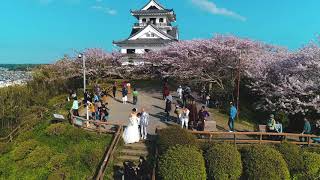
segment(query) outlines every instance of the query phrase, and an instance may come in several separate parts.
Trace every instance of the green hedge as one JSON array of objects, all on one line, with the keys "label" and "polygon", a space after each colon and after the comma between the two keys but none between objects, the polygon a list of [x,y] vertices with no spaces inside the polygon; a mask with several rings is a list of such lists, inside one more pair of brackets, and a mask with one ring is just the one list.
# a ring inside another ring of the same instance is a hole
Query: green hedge
[{"label": "green hedge", "polygon": [[226,143],[219,144],[217,143],[215,144],[211,144],[211,145],[205,154],[206,165],[208,177],[208,179],[223,179],[227,180],[229,179],[233,179],[235,180],[240,178],[242,173],[242,167],[241,156],[236,147],[233,145]]},{"label": "green hedge", "polygon": [[205,162],[201,152],[197,147],[187,146],[178,145],[168,149],[165,154],[160,157],[159,168],[159,174],[162,179],[163,180],[206,180],[206,175]]},{"label": "green hedge", "polygon": [[303,161],[302,152],[301,148],[294,144],[285,142],[287,143],[283,143],[278,146],[277,149],[283,156],[283,157],[287,164],[291,175],[292,176],[301,172],[304,166]]},{"label": "green hedge", "polygon": [[304,172],[303,176],[308,178],[309,179],[316,179],[320,177],[320,155],[316,153],[309,152],[305,152],[303,153],[304,167]]},{"label": "green hedge", "polygon": [[158,145],[160,154],[166,153],[165,152],[166,150],[173,146],[178,145],[191,145],[197,147],[198,147],[198,145],[196,137],[192,134],[186,130],[178,126],[173,126],[168,128],[160,130],[158,134],[159,134]]},{"label": "green hedge", "polygon": [[251,146],[242,148],[241,151],[243,166],[244,169],[243,176],[244,179],[268,179],[277,180],[290,179],[290,174],[286,163],[281,154],[276,150],[271,147],[260,145]]},{"label": "green hedge", "polygon": [[313,152],[319,154],[320,154],[320,147],[316,146],[318,147],[305,147],[302,149],[309,152]]}]

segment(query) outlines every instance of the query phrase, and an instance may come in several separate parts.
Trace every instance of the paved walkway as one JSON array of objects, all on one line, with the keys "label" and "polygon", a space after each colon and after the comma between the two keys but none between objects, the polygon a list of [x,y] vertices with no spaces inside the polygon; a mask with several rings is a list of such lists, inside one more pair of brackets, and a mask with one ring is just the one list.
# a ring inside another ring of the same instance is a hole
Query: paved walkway
[{"label": "paved walkway", "polygon": [[[169,124],[162,121],[165,115],[164,109],[165,105],[165,101],[160,98],[162,98],[160,92],[151,92],[139,91],[138,101],[137,105],[132,105],[132,96],[130,93],[128,96],[128,104],[123,104],[121,100],[122,96],[120,92],[117,93],[116,98],[108,97],[109,109],[111,110],[109,111],[110,115],[109,122],[123,125],[127,125],[130,113],[133,108],[137,108],[141,112],[141,108],[145,108],[150,115],[150,121],[148,129],[148,134],[154,134],[157,127],[158,128],[165,128]],[[171,116],[176,116],[173,112],[174,108],[173,104],[173,108]]]}]

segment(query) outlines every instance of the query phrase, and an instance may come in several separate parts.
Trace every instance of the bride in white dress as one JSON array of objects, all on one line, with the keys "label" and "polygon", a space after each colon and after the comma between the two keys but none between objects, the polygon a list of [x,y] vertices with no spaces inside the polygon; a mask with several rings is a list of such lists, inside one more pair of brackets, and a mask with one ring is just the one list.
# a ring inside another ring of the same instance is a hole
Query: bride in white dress
[{"label": "bride in white dress", "polygon": [[140,141],[140,136],[138,124],[139,118],[138,119],[137,115],[135,111],[130,115],[129,122],[128,126],[125,129],[122,137],[126,145],[127,144],[136,143]]}]

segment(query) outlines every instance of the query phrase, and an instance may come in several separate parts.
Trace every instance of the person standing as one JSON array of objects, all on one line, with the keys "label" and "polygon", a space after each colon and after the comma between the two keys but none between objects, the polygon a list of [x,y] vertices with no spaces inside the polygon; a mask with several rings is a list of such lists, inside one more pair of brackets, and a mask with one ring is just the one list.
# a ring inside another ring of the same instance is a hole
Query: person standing
[{"label": "person standing", "polygon": [[205,103],[206,107],[209,107],[210,101],[211,98],[209,94],[207,94],[205,99],[206,99]]},{"label": "person standing", "polygon": [[176,105],[175,107],[175,111],[174,111],[177,116],[177,118],[176,123],[180,124],[181,122],[180,121],[182,110],[179,106],[180,105]]},{"label": "person standing", "polygon": [[128,93],[129,94],[131,94],[131,84],[128,82],[126,85]]},{"label": "person standing", "polygon": [[182,98],[182,102],[183,106],[186,106],[187,100],[188,96],[187,98],[187,95],[185,91],[183,91]]},{"label": "person standing", "polygon": [[129,118],[129,122],[127,126],[124,131],[122,136],[125,143],[125,144],[138,143],[140,140],[139,123],[138,124],[139,119],[138,115],[137,110],[136,108],[133,108]]},{"label": "person standing", "polygon": [[84,103],[86,107],[88,105],[88,101],[90,101],[90,95],[88,91],[89,90],[85,90],[84,97]]},{"label": "person standing", "polygon": [[99,101],[100,101],[100,99],[98,95],[96,94],[94,94],[94,102]]},{"label": "person standing", "polygon": [[133,104],[136,105],[137,105],[138,97],[139,94],[137,90],[136,89],[135,87],[132,93],[133,99]]},{"label": "person standing", "polygon": [[71,96],[73,99],[77,97],[76,91],[73,91],[71,95]]},{"label": "person standing", "polygon": [[274,118],[274,116],[275,115],[271,114],[269,119],[267,123],[267,131],[270,132],[276,132],[276,130],[275,126],[276,122]]},{"label": "person standing", "polygon": [[139,164],[137,168],[137,179],[141,180],[145,180],[149,179],[148,174],[149,169],[148,167],[150,166],[143,156],[141,156],[139,160]]},{"label": "person standing", "polygon": [[75,100],[73,100],[72,111],[74,116],[79,116],[79,110],[78,112],[79,108],[79,103],[77,98],[76,95],[73,99]]},{"label": "person standing", "polygon": [[91,113],[91,117],[94,121],[95,119],[95,107],[93,103],[89,102],[89,110]]},{"label": "person standing", "polygon": [[100,114],[101,106],[102,106],[100,101],[95,101],[95,120],[100,120]]},{"label": "person standing", "polygon": [[186,106],[183,106],[182,111],[180,118],[182,128],[184,128],[185,125],[186,127],[186,129],[188,129],[189,117],[189,113],[190,113],[189,109],[186,108]]},{"label": "person standing", "polygon": [[190,102],[187,107],[188,108],[190,112],[189,115],[189,126],[188,126],[191,130],[197,127],[198,114],[197,114],[198,112],[196,103],[194,98],[192,97],[190,97]]},{"label": "person standing", "polygon": [[230,107],[231,105],[229,113],[229,120],[228,124],[230,131],[228,132],[233,132],[234,130],[234,124],[235,118],[237,114],[237,110],[233,103],[234,102],[230,102]]},{"label": "person standing", "polygon": [[170,113],[172,109],[172,97],[170,98],[171,95],[167,96],[167,97],[165,101],[166,103],[165,107],[166,117],[165,121],[169,121],[170,117]]},{"label": "person standing", "polygon": [[165,99],[170,93],[170,91],[167,83],[164,83],[163,88],[163,97],[164,101]]},{"label": "person standing", "polygon": [[127,98],[128,92],[125,86],[124,88],[123,86],[122,91],[122,98],[123,104],[127,104]]},{"label": "person standing", "polygon": [[[311,131],[311,126],[309,120],[306,118],[304,118],[304,125],[303,130],[301,134],[311,134],[312,130]],[[308,138],[300,137],[300,141],[306,142]]]},{"label": "person standing", "polygon": [[114,100],[116,98],[117,86],[116,82],[114,82],[112,89]]},{"label": "person standing", "polygon": [[205,126],[205,122],[210,115],[208,111],[207,111],[205,106],[202,106],[202,107],[199,112],[198,115],[198,119],[197,130],[200,131],[204,131]]},{"label": "person standing", "polygon": [[141,139],[145,139],[143,140],[147,139],[147,128],[149,124],[149,114],[144,110],[146,109],[142,108],[140,120],[140,127]]},{"label": "person standing", "polygon": [[181,86],[179,86],[179,88],[177,90],[177,94],[180,100],[181,98],[182,100],[182,94],[183,90]]}]

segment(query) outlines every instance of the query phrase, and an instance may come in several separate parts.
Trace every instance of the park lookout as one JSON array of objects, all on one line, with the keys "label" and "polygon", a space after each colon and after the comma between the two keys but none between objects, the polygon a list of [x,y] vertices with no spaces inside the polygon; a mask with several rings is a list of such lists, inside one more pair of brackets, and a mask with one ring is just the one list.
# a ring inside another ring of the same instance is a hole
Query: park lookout
[{"label": "park lookout", "polygon": [[154,0],[150,0],[144,7],[139,10],[131,10],[131,15],[137,18],[138,22],[134,24],[129,38],[119,41],[115,41],[112,43],[121,48],[121,53],[126,54],[142,54],[151,50],[160,49],[164,47],[167,44],[174,41],[178,41],[179,37],[178,32],[178,28],[173,26],[172,23],[176,21],[176,15],[172,9],[165,9],[164,7]]}]

